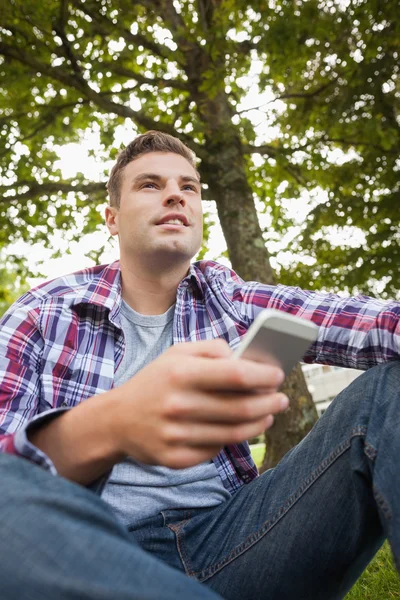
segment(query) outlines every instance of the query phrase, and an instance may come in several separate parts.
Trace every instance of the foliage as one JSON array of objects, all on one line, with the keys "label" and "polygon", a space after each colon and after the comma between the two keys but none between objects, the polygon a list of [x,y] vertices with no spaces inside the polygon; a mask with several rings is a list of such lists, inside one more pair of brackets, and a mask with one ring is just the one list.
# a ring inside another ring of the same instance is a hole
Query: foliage
[{"label": "foliage", "polygon": [[0,254],[0,315],[1,317],[11,304],[29,288],[26,279],[27,274],[23,261],[19,260],[15,260],[11,264],[9,260],[6,262],[4,254]]},{"label": "foliage", "polygon": [[[51,0],[43,4],[33,0],[4,0],[0,44],[0,190],[0,247],[18,239],[48,243],[49,233],[58,229],[71,239],[96,228],[101,220],[97,206],[105,200],[104,182],[88,182],[81,173],[66,181],[54,164],[58,157],[55,146],[82,140],[87,129],[100,133],[100,143],[95,153],[98,161],[114,158],[117,151],[116,131],[120,125],[139,131],[154,128],[179,135],[200,157],[203,182],[212,184],[212,172],[221,157],[214,154],[219,143],[231,150],[233,175],[245,167],[247,180],[269,225],[263,236],[272,255],[285,233],[293,231],[293,219],[287,208],[289,201],[301,206],[305,192],[312,198],[286,249],[302,257],[294,264],[292,254],[278,269],[281,281],[309,286],[371,290],[375,281],[382,281],[381,294],[395,294],[399,288],[399,114],[399,27],[395,3],[390,0],[358,0],[338,3],[334,0],[257,0],[250,5],[242,0],[147,0],[140,3],[129,0]],[[241,104],[252,83],[268,100],[256,111],[245,110]],[[338,244],[332,237],[332,229],[348,233],[349,241]],[[255,118],[271,126],[262,133],[253,125]],[[209,186],[206,197],[218,200],[216,187]],[[235,201],[240,204],[242,192],[237,188]],[[356,243],[355,227],[361,241]],[[80,229],[73,224],[84,221]]]},{"label": "foliage", "polygon": [[[289,69],[284,70],[285,57],[271,65],[270,75],[277,87],[283,84],[287,98],[293,93],[280,118],[281,129],[287,132],[288,145],[293,149],[293,139],[298,138],[302,153],[298,158],[300,175],[309,189],[317,184],[319,191],[313,202],[313,207],[291,249],[317,258],[317,265],[296,264],[282,270],[281,277],[305,286],[357,290],[367,293],[378,289],[384,297],[396,294],[399,290],[400,248],[400,191],[399,180],[400,114],[399,60],[400,56],[400,31],[396,3],[388,2],[352,2],[347,10],[340,11],[334,3],[326,3],[315,23],[315,34],[307,40]],[[289,28],[295,38],[299,39],[303,26],[299,20],[293,19]],[[301,87],[308,92],[309,98],[298,98],[296,92]],[[342,153],[332,165],[334,148],[341,148]],[[343,242],[334,241],[334,231],[343,233]],[[297,85],[293,86],[293,72],[297,73]],[[328,13],[337,15],[332,19]],[[301,17],[306,17],[306,8]]]}]

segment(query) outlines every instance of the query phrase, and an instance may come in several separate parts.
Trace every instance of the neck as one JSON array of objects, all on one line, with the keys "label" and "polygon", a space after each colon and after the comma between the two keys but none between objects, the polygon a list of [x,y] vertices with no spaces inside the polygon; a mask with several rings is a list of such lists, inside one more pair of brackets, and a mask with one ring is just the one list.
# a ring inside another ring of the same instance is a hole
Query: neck
[{"label": "neck", "polygon": [[190,264],[180,265],[176,265],[168,270],[164,268],[163,272],[140,267],[140,265],[133,265],[126,262],[121,258],[122,298],[138,313],[146,315],[153,315],[162,314],[167,311],[169,307],[173,305],[176,299],[176,293],[180,282],[187,275]]}]

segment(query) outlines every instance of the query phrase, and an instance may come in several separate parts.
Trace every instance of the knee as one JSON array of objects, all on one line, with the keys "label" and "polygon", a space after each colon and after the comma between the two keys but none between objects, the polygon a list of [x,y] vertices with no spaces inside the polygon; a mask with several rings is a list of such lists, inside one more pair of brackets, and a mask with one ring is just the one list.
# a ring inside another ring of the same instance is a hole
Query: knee
[{"label": "knee", "polygon": [[393,386],[399,390],[400,390],[400,360],[392,360],[378,365],[370,369],[363,374],[360,379],[364,378],[365,382],[370,384],[375,383],[381,383],[388,387]]},{"label": "knee", "polygon": [[9,481],[15,481],[19,479],[29,478],[31,472],[34,467],[28,460],[17,456],[8,454],[4,452],[0,452],[0,478],[3,484]]},{"label": "knee", "polygon": [[31,489],[32,485],[38,484],[42,486],[44,481],[49,475],[39,467],[31,463],[27,459],[4,453],[0,453],[0,478],[1,484],[0,507],[10,503],[13,504],[26,494],[27,490]]},{"label": "knee", "polygon": [[352,415],[369,412],[372,406],[378,404],[382,407],[387,404],[398,401],[398,397],[400,393],[400,361],[389,361],[373,367],[364,372],[340,393],[332,404],[332,411],[336,414],[340,413],[339,418],[341,419],[346,415]]},{"label": "knee", "polygon": [[400,361],[389,361],[371,368],[355,380],[347,389],[350,402],[366,409],[371,410],[373,406],[376,408],[388,410],[390,406],[398,404],[400,391]]}]

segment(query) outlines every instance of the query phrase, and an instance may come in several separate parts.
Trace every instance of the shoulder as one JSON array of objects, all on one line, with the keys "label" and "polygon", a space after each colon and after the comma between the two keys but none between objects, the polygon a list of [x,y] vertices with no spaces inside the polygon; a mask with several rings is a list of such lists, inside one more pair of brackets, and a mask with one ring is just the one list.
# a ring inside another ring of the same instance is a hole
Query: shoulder
[{"label": "shoulder", "polygon": [[220,282],[235,284],[239,286],[245,283],[239,276],[237,273],[230,268],[215,261],[205,260],[194,262],[192,266],[195,272],[199,277],[204,279],[207,283]]},{"label": "shoulder", "polygon": [[198,280],[203,279],[210,287],[222,290],[227,294],[234,296],[235,299],[243,298],[243,301],[248,302],[259,294],[263,295],[267,294],[269,297],[277,288],[277,286],[263,284],[257,281],[244,281],[233,269],[214,261],[203,261],[194,262],[192,266],[195,270],[196,276]]},{"label": "shoulder", "polygon": [[119,285],[120,278],[119,261],[107,265],[100,265],[85,269],[50,280],[32,288],[17,300],[8,310],[2,318],[2,323],[17,317],[22,318],[24,314],[34,320],[46,307],[57,305],[72,306],[81,303],[108,305],[116,294],[115,288]]},{"label": "shoulder", "polygon": [[90,295],[97,290],[104,288],[104,292],[111,290],[117,279],[119,280],[119,262],[117,262],[107,265],[99,265],[68,274],[45,282],[33,288],[17,301],[22,304],[29,303],[36,301],[43,301],[60,298],[75,303],[81,300],[90,299]]}]

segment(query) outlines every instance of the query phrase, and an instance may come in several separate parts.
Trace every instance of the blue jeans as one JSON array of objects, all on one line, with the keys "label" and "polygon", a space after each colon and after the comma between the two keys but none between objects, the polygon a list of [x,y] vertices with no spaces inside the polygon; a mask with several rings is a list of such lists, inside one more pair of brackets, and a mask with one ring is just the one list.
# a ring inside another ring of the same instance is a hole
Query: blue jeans
[{"label": "blue jeans", "polygon": [[306,438],[286,455],[279,465],[240,490],[228,501],[211,509],[167,510],[126,530],[115,520],[107,505],[92,493],[77,485],[51,476],[25,461],[5,455],[0,456],[0,557],[0,596],[6,600],[123,599],[208,599],[220,597],[241,600],[330,600],[343,598],[385,539],[389,538],[397,566],[400,571],[400,362],[393,362],[368,370],[339,395]]}]

